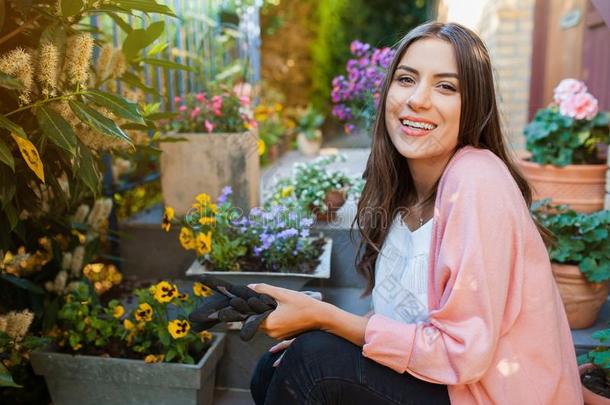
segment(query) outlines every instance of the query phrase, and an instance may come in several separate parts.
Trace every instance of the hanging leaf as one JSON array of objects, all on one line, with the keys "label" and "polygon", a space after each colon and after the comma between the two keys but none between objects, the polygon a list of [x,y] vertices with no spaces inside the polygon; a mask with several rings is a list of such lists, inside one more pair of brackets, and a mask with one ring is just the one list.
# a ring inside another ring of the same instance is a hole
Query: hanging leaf
[{"label": "hanging leaf", "polygon": [[122,18],[116,14],[114,13],[107,13],[110,17],[124,32],[128,34],[132,31],[132,27]]},{"label": "hanging leaf", "polygon": [[176,17],[173,11],[168,7],[157,3],[153,0],[116,0],[115,3],[121,7],[138,10],[145,12],[157,13],[164,14],[171,16]]},{"label": "hanging leaf", "polygon": [[1,161],[11,168],[11,169],[14,173],[14,159],[11,152],[10,148],[1,138],[0,140],[0,161]]},{"label": "hanging leaf", "polygon": [[18,277],[8,274],[0,274],[0,278],[18,287],[32,292],[36,294],[44,294],[42,288],[26,279]]},{"label": "hanging leaf", "polygon": [[94,157],[90,151],[86,146],[81,145],[79,149],[80,151],[81,158],[79,162],[79,168],[78,175],[86,186],[96,195],[99,194],[101,181],[101,177],[98,171],[96,162]]},{"label": "hanging leaf", "polygon": [[4,365],[1,361],[0,363],[0,387],[13,387],[22,388],[22,386],[15,383],[10,372],[9,371]]},{"label": "hanging leaf", "polygon": [[192,67],[174,62],[165,59],[147,58],[142,58],[141,62],[151,65],[169,69],[176,69],[190,71],[195,71]]},{"label": "hanging leaf", "polygon": [[[9,75],[2,72],[0,72],[0,87],[4,87],[5,88],[14,90],[18,90],[22,88],[22,84],[21,81]],[[0,2],[2,1],[4,0],[0,0]]]},{"label": "hanging leaf", "polygon": [[18,125],[11,121],[7,118],[4,115],[0,114],[0,128],[4,128],[15,134],[23,138],[27,138],[25,132],[22,127]]},{"label": "hanging leaf", "polygon": [[0,207],[2,207],[13,199],[16,191],[16,185],[15,178],[14,174],[9,171],[7,167],[0,165]]},{"label": "hanging leaf", "polygon": [[69,17],[73,16],[77,14],[82,10],[83,4],[82,0],[61,0],[61,11],[63,16],[65,17]]},{"label": "hanging leaf", "polygon": [[136,87],[147,93],[159,98],[161,97],[160,93],[154,88],[146,86],[136,75],[130,72],[125,72],[121,77],[121,81],[122,81],[134,87]]},{"label": "hanging leaf", "polygon": [[69,104],[72,110],[78,118],[92,128],[102,133],[103,134],[113,136],[126,142],[133,146],[132,142],[128,135],[126,134],[117,126],[115,122],[93,109],[80,102],[70,100]]},{"label": "hanging leaf", "polygon": [[144,121],[137,104],[126,100],[116,95],[96,90],[90,90],[84,95],[99,105],[107,108],[117,115],[121,117],[137,123],[144,124]]},{"label": "hanging leaf", "polygon": [[128,60],[132,60],[137,57],[137,56],[142,49],[150,45],[163,33],[165,26],[164,20],[153,23],[146,28],[132,30],[128,34],[123,43],[122,50]]},{"label": "hanging leaf", "polygon": [[45,181],[44,176],[44,167],[37,149],[29,140],[18,136],[13,133],[10,133],[17,144],[20,151],[25,161],[28,166],[44,184]]},{"label": "hanging leaf", "polygon": [[3,205],[3,210],[8,220],[9,226],[9,232],[12,232],[18,224],[19,220],[17,212],[13,204],[9,202]]},{"label": "hanging leaf", "polygon": [[49,108],[44,106],[37,109],[36,114],[39,124],[44,134],[54,143],[59,147],[65,150],[74,156],[76,152],[76,135],[73,129],[70,125],[60,114]]},{"label": "hanging leaf", "polygon": [[151,57],[156,55],[162,52],[167,48],[169,44],[166,42],[160,42],[155,45],[147,52],[147,56]]}]

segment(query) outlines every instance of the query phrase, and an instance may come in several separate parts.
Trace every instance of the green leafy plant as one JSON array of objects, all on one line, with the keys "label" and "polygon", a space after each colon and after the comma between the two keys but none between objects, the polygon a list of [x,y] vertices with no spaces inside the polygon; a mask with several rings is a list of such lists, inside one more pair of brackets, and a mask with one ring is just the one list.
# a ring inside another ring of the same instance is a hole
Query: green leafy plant
[{"label": "green leafy plant", "polygon": [[325,199],[328,192],[335,190],[344,192],[347,196],[351,196],[357,198],[360,194],[363,184],[361,180],[350,177],[340,170],[331,170],[329,166],[338,162],[345,161],[345,156],[341,155],[334,155],[320,157],[308,163],[296,163],[293,167],[292,177],[281,178],[278,182],[270,198],[277,200],[280,198],[293,197],[305,212],[315,212],[326,213],[328,209]]},{"label": "green leafy plant", "polygon": [[579,365],[590,363],[596,366],[596,368],[581,376],[583,385],[593,392],[610,399],[610,348],[608,345],[610,342],[610,330],[609,328],[597,331],[592,334],[593,338],[598,340],[603,344],[591,351],[582,355],[578,356],[577,360]]},{"label": "green leafy plant", "polygon": [[549,254],[551,259],[557,263],[578,265],[581,271],[589,282],[602,282],[610,279],[610,211],[605,210],[589,214],[577,212],[564,205],[557,206],[551,205],[549,198],[532,203],[532,213],[540,223],[549,229],[556,236],[556,244],[550,248]]},{"label": "green leafy plant", "polygon": [[556,87],[554,100],[548,107],[538,111],[532,121],[524,129],[527,150],[532,153],[531,160],[539,164],[550,164],[561,167],[571,164],[599,164],[605,162],[605,149],[610,140],[610,112],[598,112],[596,99],[588,92],[584,83],[573,79],[565,79]]},{"label": "green leafy plant", "polygon": [[188,315],[202,300],[211,295],[210,289],[199,283],[195,283],[193,290],[193,297],[187,293],[180,293],[176,286],[167,281],[162,281],[146,289],[137,289],[133,293],[136,299],[135,305],[129,313],[117,300],[112,300],[106,305],[101,305],[89,284],[81,283],[67,296],[58,316],[58,322],[51,334],[66,352],[138,359],[151,363],[165,361],[192,364],[203,355],[213,337],[209,331],[194,332],[187,320]]},{"label": "green leafy plant", "polygon": [[317,140],[321,138],[320,128],[323,124],[325,120],[324,115],[319,112],[309,104],[306,108],[296,109],[294,116],[296,123],[295,131],[298,133],[302,133],[309,141]]}]

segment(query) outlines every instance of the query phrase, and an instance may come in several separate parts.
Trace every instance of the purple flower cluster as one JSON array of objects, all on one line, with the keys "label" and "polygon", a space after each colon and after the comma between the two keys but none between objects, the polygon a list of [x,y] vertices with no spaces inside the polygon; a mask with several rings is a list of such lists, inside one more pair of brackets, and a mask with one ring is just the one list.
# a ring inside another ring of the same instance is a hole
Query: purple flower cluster
[{"label": "purple flower cluster", "polygon": [[225,186],[221,191],[221,192],[217,200],[217,203],[220,204],[224,204],[231,195],[232,193],[232,188],[229,186]]},{"label": "purple flower cluster", "polygon": [[[335,77],[332,81],[331,101],[335,104],[331,113],[343,123],[356,119],[356,121],[369,120],[375,114],[370,111],[376,109],[379,103],[379,90],[383,83],[386,72],[396,52],[390,48],[373,48],[368,44],[357,41],[353,41],[350,47],[350,51],[354,58],[349,60],[346,65],[347,76],[342,75]],[[344,128],[349,134],[354,128],[354,124],[348,124]]]}]

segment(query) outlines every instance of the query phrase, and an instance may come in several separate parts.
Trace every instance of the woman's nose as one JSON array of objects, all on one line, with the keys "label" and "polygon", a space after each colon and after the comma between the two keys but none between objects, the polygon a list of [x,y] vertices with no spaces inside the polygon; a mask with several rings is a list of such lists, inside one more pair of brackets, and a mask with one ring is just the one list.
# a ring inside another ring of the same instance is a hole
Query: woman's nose
[{"label": "woman's nose", "polygon": [[407,103],[411,109],[415,110],[426,109],[430,107],[430,90],[425,85],[421,84],[415,87],[408,100]]}]

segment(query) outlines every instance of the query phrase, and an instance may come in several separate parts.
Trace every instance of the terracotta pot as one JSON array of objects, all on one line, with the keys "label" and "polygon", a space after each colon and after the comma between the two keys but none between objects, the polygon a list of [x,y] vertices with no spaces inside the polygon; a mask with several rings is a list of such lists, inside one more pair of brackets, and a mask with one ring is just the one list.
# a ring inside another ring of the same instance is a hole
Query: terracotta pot
[{"label": "terracotta pot", "polygon": [[583,275],[578,266],[555,263],[553,261],[552,269],[559,292],[563,302],[571,329],[577,329],[588,328],[594,324],[601,308],[608,296],[609,290],[608,282],[598,283],[590,283]]},{"label": "terracotta pot", "polygon": [[532,187],[533,199],[538,200],[545,198],[552,198],[552,204],[568,204],[576,211],[586,213],[602,210],[604,205],[606,174],[608,168],[606,164],[586,165],[570,165],[563,167],[557,167],[550,165],[540,165],[520,158],[517,162],[524,175]]},{"label": "terracotta pot", "polygon": [[[582,388],[584,401],[585,405],[610,405],[610,399],[597,394],[590,390],[582,383]],[[598,366],[596,366],[590,363],[587,363],[579,366],[579,370],[582,380],[582,375],[586,373],[589,370]]]},{"label": "terracotta pot", "polygon": [[317,130],[316,133],[316,138],[313,140],[308,139],[302,132],[297,135],[297,141],[299,152],[304,155],[309,156],[316,155],[319,151],[321,147],[322,140],[322,136],[321,131]]},{"label": "terracotta pot", "polygon": [[336,211],[343,206],[346,200],[346,195],[347,191],[345,188],[340,190],[331,190],[326,193],[325,202],[328,208],[326,212],[322,213],[317,210],[318,209],[313,208],[312,211],[315,214],[318,221],[325,221],[329,222],[333,220],[336,216]]}]

